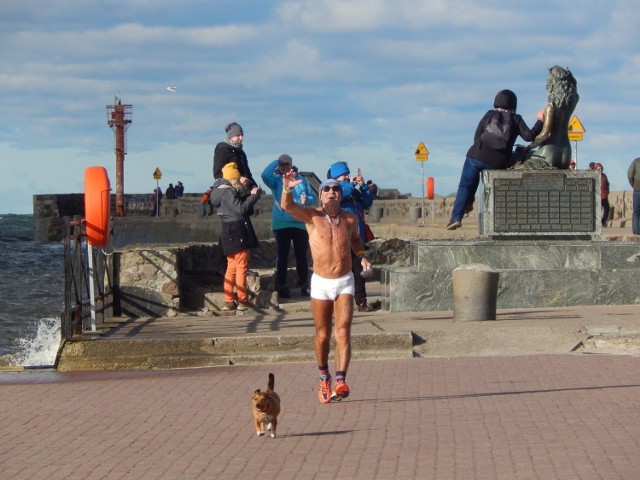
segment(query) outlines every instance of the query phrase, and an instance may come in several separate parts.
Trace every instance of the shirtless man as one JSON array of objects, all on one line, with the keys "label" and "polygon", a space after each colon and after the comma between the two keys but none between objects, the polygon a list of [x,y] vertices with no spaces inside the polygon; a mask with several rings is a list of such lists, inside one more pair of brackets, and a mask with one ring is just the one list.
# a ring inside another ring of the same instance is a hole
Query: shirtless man
[{"label": "shirtless man", "polygon": [[[333,179],[325,180],[319,188],[320,207],[313,208],[300,206],[293,201],[292,188],[301,181],[295,179],[295,174],[291,171],[283,176],[283,189],[281,199],[281,208],[305,224],[308,233],[314,272],[311,279],[311,308],[316,329],[314,346],[320,373],[319,399],[322,404],[348,397],[350,391],[345,381],[351,355],[350,333],[353,313],[354,279],[352,271],[351,250],[360,258],[363,272],[371,269],[371,264],[364,254],[364,246],[358,234],[356,217],[350,213],[340,209],[342,191],[339,182]],[[332,320],[335,315],[335,335],[336,350],[335,354],[336,370],[335,386],[332,392],[328,363],[332,326]]]}]

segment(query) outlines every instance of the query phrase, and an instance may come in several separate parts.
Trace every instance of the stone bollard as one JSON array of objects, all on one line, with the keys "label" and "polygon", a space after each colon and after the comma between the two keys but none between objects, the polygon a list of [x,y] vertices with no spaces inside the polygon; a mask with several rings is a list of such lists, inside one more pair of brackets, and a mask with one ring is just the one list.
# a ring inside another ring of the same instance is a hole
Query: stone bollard
[{"label": "stone bollard", "polygon": [[410,207],[409,214],[409,222],[412,223],[417,223],[418,220],[422,218],[422,208],[420,207]]},{"label": "stone bollard", "polygon": [[367,223],[379,223],[383,215],[383,207],[379,206],[373,206],[370,211],[369,215],[367,219]]},{"label": "stone bollard", "polygon": [[469,321],[496,320],[496,315],[497,294],[499,274],[489,266],[482,264],[467,264],[454,269],[452,273],[453,299],[453,321]]}]

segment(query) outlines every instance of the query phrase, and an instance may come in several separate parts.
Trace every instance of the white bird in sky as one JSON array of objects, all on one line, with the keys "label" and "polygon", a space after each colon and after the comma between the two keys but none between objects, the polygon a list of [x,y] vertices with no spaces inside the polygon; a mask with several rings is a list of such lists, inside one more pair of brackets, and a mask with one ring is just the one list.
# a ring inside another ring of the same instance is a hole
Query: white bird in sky
[{"label": "white bird in sky", "polygon": [[169,86],[165,88],[167,89],[166,90],[170,92],[176,92],[177,88],[174,86]]}]

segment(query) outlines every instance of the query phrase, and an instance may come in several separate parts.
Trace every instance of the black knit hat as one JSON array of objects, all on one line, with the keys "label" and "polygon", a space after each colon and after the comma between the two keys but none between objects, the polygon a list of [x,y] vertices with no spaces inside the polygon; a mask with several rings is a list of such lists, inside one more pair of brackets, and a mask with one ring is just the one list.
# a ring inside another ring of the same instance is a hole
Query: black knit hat
[{"label": "black knit hat", "polygon": [[513,91],[509,90],[501,90],[496,96],[494,102],[494,108],[502,108],[508,110],[516,110],[517,106],[517,97]]}]

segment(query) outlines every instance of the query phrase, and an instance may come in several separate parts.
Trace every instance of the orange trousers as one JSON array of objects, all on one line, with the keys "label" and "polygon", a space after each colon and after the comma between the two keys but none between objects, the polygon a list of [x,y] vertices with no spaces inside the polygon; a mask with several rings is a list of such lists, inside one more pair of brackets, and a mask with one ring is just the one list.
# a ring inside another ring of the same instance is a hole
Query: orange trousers
[{"label": "orange trousers", "polygon": [[225,302],[234,302],[233,290],[235,285],[238,303],[248,303],[247,284],[247,275],[249,259],[249,248],[227,256],[227,266],[224,279],[224,287],[223,287]]}]

